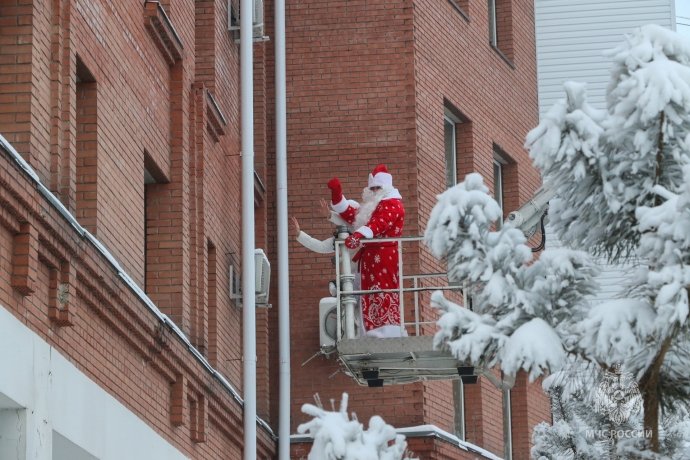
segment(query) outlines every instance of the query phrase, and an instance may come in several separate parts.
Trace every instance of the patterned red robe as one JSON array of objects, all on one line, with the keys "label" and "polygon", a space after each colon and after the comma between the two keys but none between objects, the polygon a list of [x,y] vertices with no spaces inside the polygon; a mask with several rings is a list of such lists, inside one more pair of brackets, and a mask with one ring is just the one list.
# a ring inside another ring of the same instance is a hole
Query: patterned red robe
[{"label": "patterned red robe", "polygon": [[[353,259],[358,263],[361,276],[361,290],[392,289],[399,289],[398,271],[399,267],[397,243],[393,242],[363,244]],[[363,295],[361,305],[365,331],[368,335],[385,337],[400,336],[400,304],[399,293],[382,293]],[[396,190],[393,198],[384,198],[378,204],[366,225],[356,230],[363,234],[365,238],[385,238],[400,237],[402,233],[405,213],[402,200]],[[358,209],[349,204],[346,210],[339,213],[349,224],[354,223]]]}]

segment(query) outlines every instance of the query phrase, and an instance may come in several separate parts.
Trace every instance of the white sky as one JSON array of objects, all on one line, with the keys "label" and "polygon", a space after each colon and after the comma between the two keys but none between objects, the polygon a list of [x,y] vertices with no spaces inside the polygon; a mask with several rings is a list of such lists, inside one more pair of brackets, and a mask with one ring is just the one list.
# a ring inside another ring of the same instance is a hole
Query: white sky
[{"label": "white sky", "polygon": [[690,36],[690,0],[676,0],[675,5],[676,11],[676,15],[677,31],[685,34],[686,35]]}]

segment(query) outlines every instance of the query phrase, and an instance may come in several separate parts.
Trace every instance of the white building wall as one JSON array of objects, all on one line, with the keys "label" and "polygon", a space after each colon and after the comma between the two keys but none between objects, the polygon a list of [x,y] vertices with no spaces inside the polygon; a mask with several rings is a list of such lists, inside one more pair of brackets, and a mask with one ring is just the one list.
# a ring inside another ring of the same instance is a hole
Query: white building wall
[{"label": "white building wall", "polygon": [[187,458],[143,421],[81,372],[64,357],[0,305],[0,460],[34,460],[181,460]]},{"label": "white building wall", "polygon": [[[587,83],[588,102],[597,108],[606,108],[605,94],[610,75],[610,59],[604,56],[605,51],[615,48],[630,33],[636,28],[646,24],[654,23],[675,30],[675,0],[535,0],[535,25],[537,56],[538,88],[540,117],[544,115],[558,100],[564,98],[563,83],[570,80]],[[635,262],[613,265],[607,263],[602,257],[596,260],[601,272],[597,280],[601,288],[592,302],[599,303],[619,297],[627,290],[626,282],[631,279]],[[557,247],[561,244],[553,238],[553,233],[547,226],[547,247]]]},{"label": "white building wall", "polygon": [[620,43],[625,35],[642,25],[653,23],[675,29],[674,0],[535,0],[535,25],[537,56],[538,90],[540,115],[544,114],[557,100],[564,98],[563,83],[569,80],[587,83],[589,102],[599,108],[605,108],[605,92],[609,78],[610,60],[603,56],[603,52],[613,48]]},{"label": "white building wall", "polygon": [[[597,292],[592,296],[590,300],[593,305],[620,298],[628,292],[630,280],[633,278],[635,270],[638,268],[638,260],[633,260],[613,265],[608,263],[604,257],[595,257],[594,262],[600,271],[596,279],[598,286]],[[554,235],[554,233],[547,224],[546,229],[546,248],[559,248],[563,246]]]}]

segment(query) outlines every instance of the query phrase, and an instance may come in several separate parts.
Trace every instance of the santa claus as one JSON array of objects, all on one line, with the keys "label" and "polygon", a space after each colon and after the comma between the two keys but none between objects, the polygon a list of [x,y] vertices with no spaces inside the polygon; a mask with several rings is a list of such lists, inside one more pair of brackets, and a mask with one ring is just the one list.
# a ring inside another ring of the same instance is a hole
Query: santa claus
[{"label": "santa claus", "polygon": [[[362,290],[385,290],[398,289],[400,281],[398,277],[398,247],[396,242],[367,242],[362,245],[361,239],[389,238],[400,237],[402,233],[405,214],[400,193],[392,184],[392,175],[388,173],[385,165],[378,165],[369,176],[368,185],[363,191],[363,201],[361,205],[344,197],[340,181],[335,177],[328,182],[328,187],[331,191],[331,205],[333,210],[356,229],[344,242],[349,249],[359,249],[352,260],[359,264]],[[375,337],[398,337],[405,334],[400,325],[400,301],[399,294],[395,292],[380,292],[362,296],[361,311],[363,318],[365,335]]]}]

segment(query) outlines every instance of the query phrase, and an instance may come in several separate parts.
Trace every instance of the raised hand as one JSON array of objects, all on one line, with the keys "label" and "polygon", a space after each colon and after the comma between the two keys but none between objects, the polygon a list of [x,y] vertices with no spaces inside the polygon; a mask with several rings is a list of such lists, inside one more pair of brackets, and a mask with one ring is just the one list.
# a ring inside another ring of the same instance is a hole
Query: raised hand
[{"label": "raised hand", "polygon": [[292,218],[291,216],[291,220],[293,232],[294,237],[297,238],[299,235],[301,231],[297,218],[293,216]]},{"label": "raised hand", "polygon": [[343,198],[342,189],[341,183],[337,177],[335,177],[328,181],[327,185],[331,192],[331,198],[332,204],[336,204],[340,202]]}]

